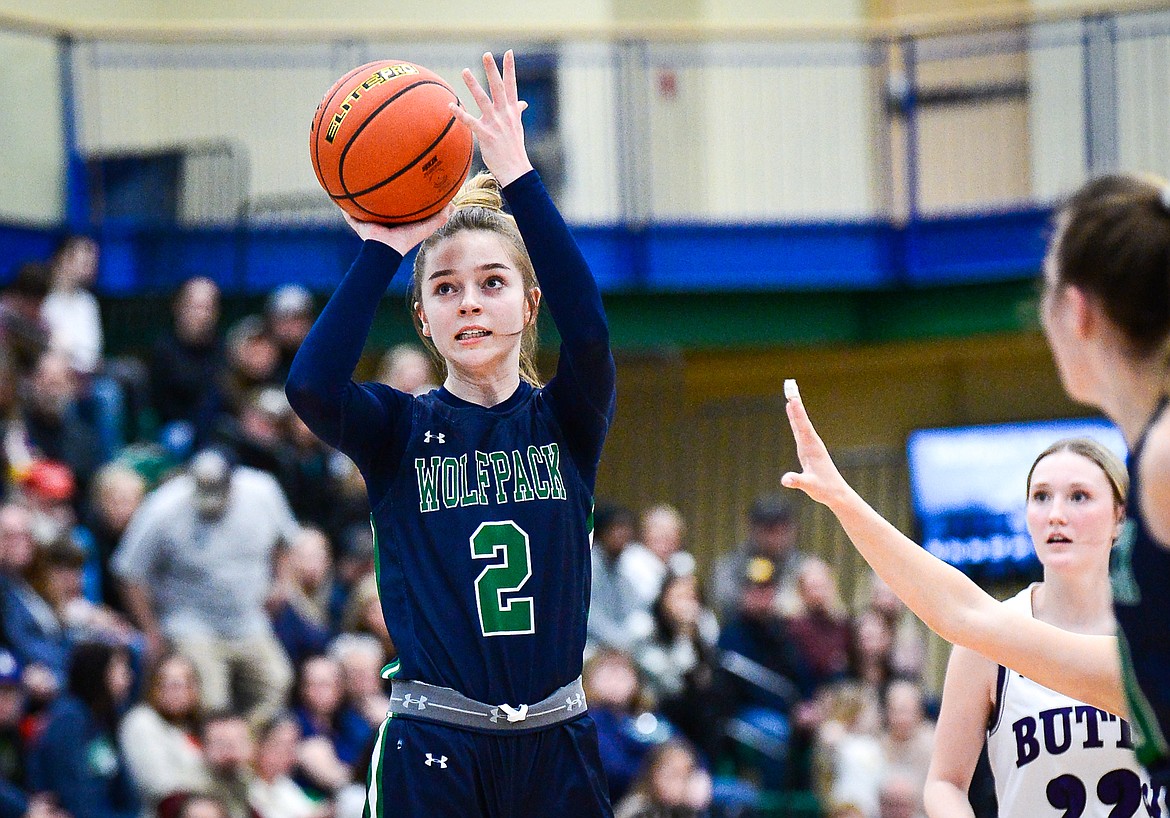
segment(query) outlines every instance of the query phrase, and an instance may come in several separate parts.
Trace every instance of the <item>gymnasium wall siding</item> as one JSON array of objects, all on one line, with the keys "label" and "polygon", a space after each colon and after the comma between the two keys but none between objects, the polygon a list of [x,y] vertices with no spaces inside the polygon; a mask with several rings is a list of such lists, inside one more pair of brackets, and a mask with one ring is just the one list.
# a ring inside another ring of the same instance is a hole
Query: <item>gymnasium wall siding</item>
[{"label": "gymnasium wall siding", "polygon": [[246,25],[265,20],[282,22],[314,21],[413,26],[463,24],[470,31],[486,27],[544,25],[552,27],[569,25],[606,23],[612,19],[611,0],[542,0],[538,3],[505,0],[490,4],[476,4],[455,0],[430,0],[422,2],[370,3],[358,5],[341,0],[208,0],[89,0],[81,5],[70,0],[0,0],[0,11],[28,15],[30,5],[36,5],[36,17],[70,23],[78,20],[112,22],[118,21],[168,23],[214,19],[243,21]]},{"label": "gymnasium wall siding", "polygon": [[1082,61],[1081,24],[1073,21],[1033,31],[1030,36],[1028,65],[1031,171],[1031,181],[1034,197],[1040,201],[1053,201],[1076,187],[1083,179],[1087,164],[1085,130],[1085,74]]},{"label": "gymnasium wall siding", "polygon": [[0,108],[7,112],[0,120],[0,142],[4,145],[0,191],[0,221],[44,225],[58,222],[63,211],[64,170],[63,161],[62,99],[59,92],[60,53],[54,41],[40,37],[0,32]]},{"label": "gymnasium wall siding", "polygon": [[806,0],[704,0],[703,7],[706,19],[720,22],[737,23],[798,22],[821,23],[828,21],[849,21],[866,18],[868,10],[865,0],[817,0],[813,2]]},{"label": "gymnasium wall siding", "polygon": [[871,76],[881,57],[877,49],[862,43],[776,45],[734,44],[706,46],[710,65],[700,70],[709,103],[709,136],[702,144],[710,180],[708,208],[694,216],[739,222],[866,217],[875,213],[875,145],[882,126]]},{"label": "gymnasium wall siding", "polygon": [[1054,24],[1032,30],[1029,53],[1032,183],[1036,201],[1052,201],[1078,185],[1088,173],[1102,173],[1115,170],[1146,171],[1170,177],[1170,19],[1170,12],[1154,11],[1113,18]]},{"label": "gymnasium wall siding", "polygon": [[[755,495],[779,490],[780,475],[799,466],[783,407],[782,379],[797,377],[809,412],[826,442],[859,490],[904,532],[914,536],[903,453],[907,436],[913,429],[1085,415],[1064,395],[1043,338],[1030,332],[915,343],[893,343],[857,346],[636,354],[619,355],[619,408],[598,479],[598,498],[615,498],[639,508],[659,501],[679,505],[690,525],[688,541],[705,567],[746,534],[746,512]],[[810,502],[799,501],[804,547],[829,559],[839,569],[848,599],[863,575],[861,562],[830,515]]]},{"label": "gymnasium wall siding", "polygon": [[1170,13],[1144,16],[1141,20],[1123,22],[1119,27],[1122,38],[1117,47],[1119,148],[1121,167],[1140,168],[1170,179],[1170,95],[1166,92],[1170,83]]},{"label": "gymnasium wall siding", "polygon": [[621,78],[618,51],[610,43],[565,43],[558,47],[559,63],[558,79],[560,111],[559,136],[562,141],[565,176],[559,204],[567,219],[583,225],[612,223],[615,213],[621,212],[622,191],[619,185],[621,134],[629,128],[632,112],[624,110],[617,103]]},{"label": "gymnasium wall siding", "polygon": [[[645,66],[632,54],[602,42],[557,46],[559,130],[566,165],[565,215],[579,223],[614,223],[626,218],[752,221],[863,217],[874,212],[879,183],[872,134],[881,129],[872,80],[877,50],[861,43],[784,45],[739,43],[722,45],[654,47]],[[361,62],[408,52],[460,89],[465,104],[474,108],[459,78],[459,69],[492,43],[426,44],[369,43],[359,47],[220,45],[188,46],[100,43],[83,45],[77,50],[80,147],[87,153],[104,155],[182,149],[205,153],[209,145],[226,155],[225,184],[242,186],[240,206],[280,199],[324,202],[307,159],[307,127],[321,95],[343,71]]]}]

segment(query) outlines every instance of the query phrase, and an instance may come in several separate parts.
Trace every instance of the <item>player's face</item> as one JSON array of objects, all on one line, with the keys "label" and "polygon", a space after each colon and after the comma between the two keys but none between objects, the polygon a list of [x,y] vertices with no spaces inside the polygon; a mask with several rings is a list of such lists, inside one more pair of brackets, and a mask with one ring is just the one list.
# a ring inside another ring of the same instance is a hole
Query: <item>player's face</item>
[{"label": "player's face", "polygon": [[437,245],[428,256],[418,309],[424,335],[429,336],[452,371],[470,376],[491,377],[499,374],[501,368],[514,367],[518,373],[521,335],[531,316],[522,273],[517,267],[508,244],[500,235],[486,231],[461,231]]},{"label": "player's face", "polygon": [[1026,511],[1027,526],[1037,554],[1046,571],[1078,568],[1107,572],[1109,551],[1119,529],[1123,513],[1115,501],[1111,484],[1101,467],[1082,455],[1069,451],[1058,451],[1047,456],[1036,464],[1029,489]]}]

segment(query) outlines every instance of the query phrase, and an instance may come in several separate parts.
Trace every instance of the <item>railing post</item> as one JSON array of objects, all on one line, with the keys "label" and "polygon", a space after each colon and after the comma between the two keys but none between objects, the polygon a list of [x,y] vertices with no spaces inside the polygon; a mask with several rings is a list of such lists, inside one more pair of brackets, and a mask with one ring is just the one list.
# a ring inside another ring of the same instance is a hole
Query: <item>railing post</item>
[{"label": "railing post", "polygon": [[1120,167],[1116,19],[1112,16],[1093,15],[1082,18],[1082,47],[1084,78],[1084,111],[1087,170],[1090,177],[1116,171]]},{"label": "railing post", "polygon": [[632,284],[643,287],[649,276],[646,228],[652,217],[653,189],[653,168],[650,156],[650,101],[648,96],[649,46],[645,40],[622,40],[617,46],[618,93],[615,128],[618,147],[617,155],[619,216],[631,243],[629,257],[633,266]]},{"label": "railing post", "polygon": [[902,40],[903,69],[905,84],[903,101],[905,124],[905,162],[907,206],[907,221],[910,226],[920,219],[920,177],[918,97],[917,44],[913,36],[905,36]]},{"label": "railing post", "polygon": [[91,219],[89,196],[89,188],[84,159],[80,152],[77,128],[76,93],[74,62],[75,41],[69,34],[58,38],[60,71],[59,80],[61,97],[63,149],[65,161],[64,188],[65,221],[70,230],[80,232],[90,225]]}]

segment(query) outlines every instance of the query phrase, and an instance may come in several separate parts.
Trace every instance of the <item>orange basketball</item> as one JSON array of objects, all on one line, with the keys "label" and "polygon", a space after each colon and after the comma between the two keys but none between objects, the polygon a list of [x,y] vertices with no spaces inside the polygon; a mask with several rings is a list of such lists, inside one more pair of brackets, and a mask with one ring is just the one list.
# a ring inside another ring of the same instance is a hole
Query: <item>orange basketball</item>
[{"label": "orange basketball", "polygon": [[360,220],[397,224],[422,220],[440,211],[453,197],[468,175],[472,158],[472,133],[450,111],[448,103],[460,101],[450,86],[428,69],[408,62],[389,60],[367,63],[345,74],[329,89],[315,112],[310,133],[310,157],[318,180],[330,197],[343,209]]}]

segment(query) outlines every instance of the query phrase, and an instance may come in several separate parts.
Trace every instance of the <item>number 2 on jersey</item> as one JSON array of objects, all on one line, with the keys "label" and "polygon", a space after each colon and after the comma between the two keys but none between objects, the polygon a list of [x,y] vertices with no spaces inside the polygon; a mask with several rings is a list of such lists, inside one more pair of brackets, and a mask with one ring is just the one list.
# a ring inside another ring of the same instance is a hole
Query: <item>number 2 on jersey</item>
[{"label": "number 2 on jersey", "polygon": [[504,597],[519,591],[531,576],[531,556],[528,534],[512,521],[482,523],[470,537],[471,552],[474,559],[504,558],[502,562],[486,567],[475,580],[476,599],[483,636],[531,634],[535,632],[532,597]]}]

